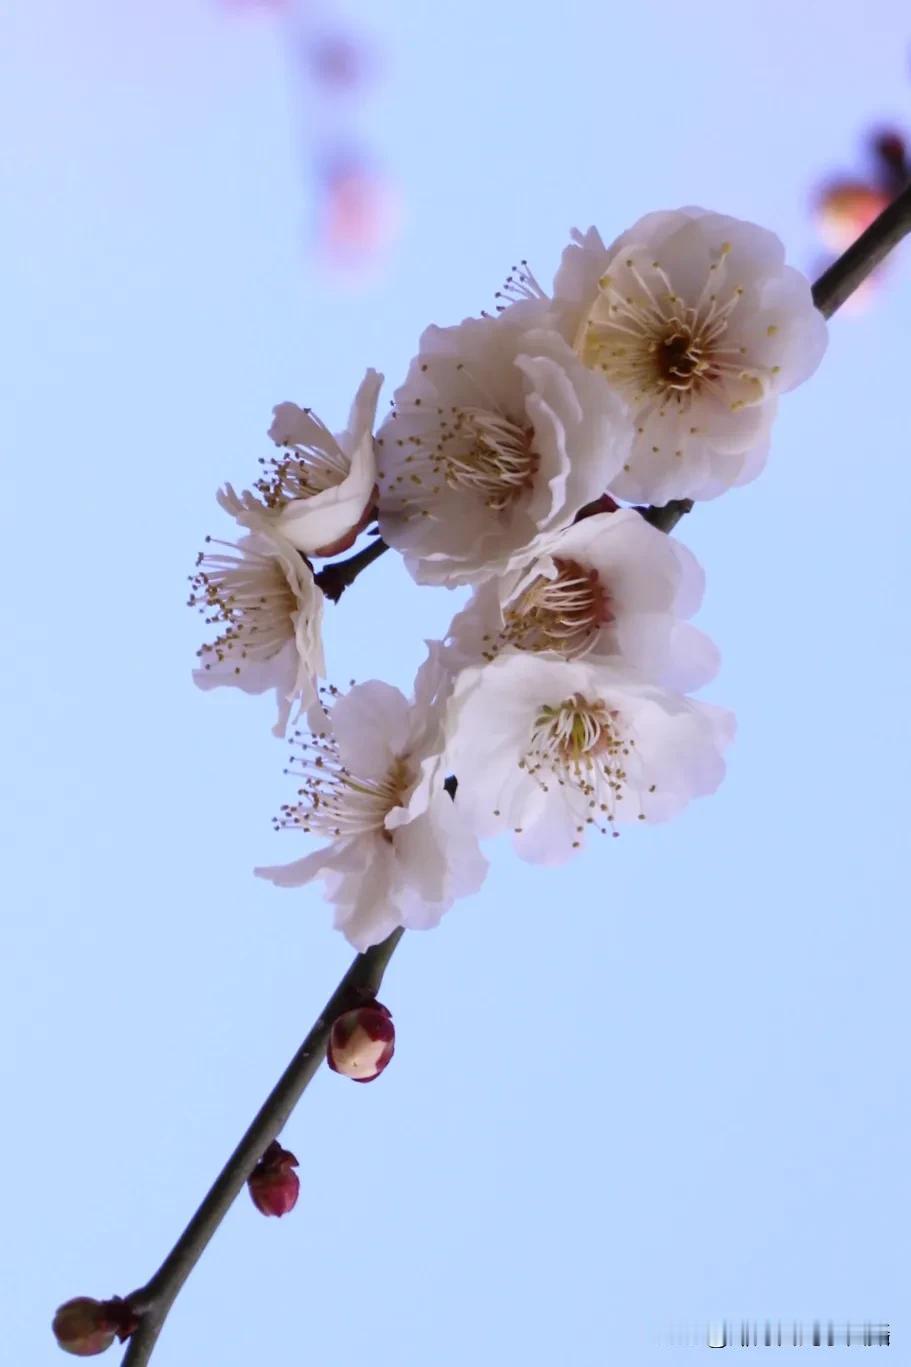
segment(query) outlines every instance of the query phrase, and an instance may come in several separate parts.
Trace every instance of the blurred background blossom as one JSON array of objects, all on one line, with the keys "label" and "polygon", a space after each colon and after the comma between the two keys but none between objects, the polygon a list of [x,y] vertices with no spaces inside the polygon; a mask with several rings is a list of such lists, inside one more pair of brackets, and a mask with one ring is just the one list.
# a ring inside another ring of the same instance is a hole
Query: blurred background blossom
[{"label": "blurred background blossom", "polygon": [[375,39],[369,34],[362,7],[352,6],[347,16],[330,0],[218,0],[227,13],[271,17],[286,58],[296,111],[301,166],[300,193],[308,215],[307,244],[320,262],[349,287],[358,287],[377,270],[381,270],[399,225],[400,207],[395,180],[372,144],[369,133],[373,88],[385,75],[385,64]]},{"label": "blurred background blossom", "polygon": [[[819,261],[817,274],[854,242],[911,180],[911,169],[905,135],[890,125],[870,132],[864,136],[864,167],[859,174],[833,174],[820,185],[815,198],[814,213],[819,237],[831,256]],[[900,265],[904,253],[901,249],[875,272],[848,301],[848,315],[870,306],[874,302],[878,288],[889,272]]]}]

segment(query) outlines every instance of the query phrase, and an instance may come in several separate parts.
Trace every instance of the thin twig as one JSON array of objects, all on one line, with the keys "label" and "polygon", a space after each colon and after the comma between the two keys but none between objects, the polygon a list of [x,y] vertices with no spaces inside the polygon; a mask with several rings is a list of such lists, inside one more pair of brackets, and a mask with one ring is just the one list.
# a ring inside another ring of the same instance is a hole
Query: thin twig
[{"label": "thin twig", "polygon": [[315,582],[332,602],[337,602],[346,588],[352,584],[360,572],[371,564],[390,548],[380,536],[363,549],[347,559],[327,565],[314,576]]},{"label": "thin twig", "polygon": [[[325,1056],[331,1024],[340,1013],[378,990],[386,967],[403,933],[398,929],[383,942],[357,957],[165,1261],[147,1284],[126,1298],[140,1316],[140,1325],[128,1343],[121,1367],[145,1367],[175,1298],[267,1146],[279,1133]],[[911,186],[896,199],[812,287],[816,307],[828,319],[911,229]],[[336,601],[359,573],[389,548],[380,537],[347,560],[327,566],[314,577],[326,595]],[[668,533],[692,507],[692,500],[676,500],[662,507],[638,509],[651,524]]]},{"label": "thin twig", "polygon": [[640,507],[636,509],[646,521],[659,530],[669,534],[681,519],[692,510],[694,503],[692,499],[674,500],[663,506]]},{"label": "thin twig", "polygon": [[404,931],[397,929],[382,943],[357,956],[284,1073],[278,1081],[170,1253],[148,1283],[125,1299],[140,1315],[140,1325],[129,1340],[121,1367],[144,1367],[150,1357],[166,1317],[178,1293],[268,1145],[276,1138],[323,1060],[332,1023],[343,1012],[376,995],[388,963]]},{"label": "thin twig", "polygon": [[830,318],[899,242],[911,231],[911,185],[909,185],[874,221],[856,241],[823,274],[813,286],[813,300],[825,318]]}]

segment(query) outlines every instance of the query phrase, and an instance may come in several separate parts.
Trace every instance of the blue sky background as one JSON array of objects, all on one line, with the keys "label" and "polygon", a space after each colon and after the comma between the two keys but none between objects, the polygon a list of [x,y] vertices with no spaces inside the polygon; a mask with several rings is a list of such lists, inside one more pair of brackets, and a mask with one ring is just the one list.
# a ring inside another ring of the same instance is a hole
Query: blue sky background
[{"label": "blue sky background", "polygon": [[[351,957],[315,890],[285,894],[251,878],[253,864],[297,857],[305,843],[270,831],[270,815],[289,794],[268,701],[191,687],[198,619],[184,608],[186,578],[203,535],[227,530],[212,496],[220,481],[250,479],[274,402],[295,398],[337,426],[367,365],[386,372],[389,397],[426,322],[450,323],[485,306],[518,256],[549,279],[572,223],[616,234],[647,210],[695,202],[772,226],[807,270],[817,253],[808,218],[809,189],[824,170],[857,159],[866,123],[909,116],[907,13],[891,0],[867,0],[857,21],[822,0],[608,6],[578,2],[348,5],[386,54],[387,74],[363,113],[379,155],[395,172],[405,208],[403,231],[382,275],[359,289],[319,276],[309,262],[297,105],[274,24],[264,15],[227,19],[211,0],[4,0],[0,82],[6,163],[0,217],[6,275],[2,389],[4,902],[0,970],[5,1259],[0,1291],[5,1359],[22,1367],[60,1361],[47,1327],[55,1305],[72,1295],[126,1293],[155,1269]],[[172,1312],[154,1362],[399,1367],[504,1364],[646,1367],[693,1356],[657,1342],[668,1325],[726,1315],[891,1319],[894,1363],[908,1363],[907,793],[909,513],[908,341],[911,259],[903,257],[872,311],[833,321],[830,351],[816,380],[784,402],[768,471],[757,484],[697,510],[682,529],[709,577],[701,624],[721,645],[724,668],[708,695],[736,709],[740,727],[724,789],[671,824],[592,844],[569,868],[541,873],[496,846],[488,884],[432,934],[406,936],[383,989],[399,1028],[396,1063],[370,1088],[321,1072],[284,1133],[301,1162],[302,1194],[292,1217],[268,1222],[239,1200]],[[414,585],[388,555],[331,612],[326,642],[334,679],[383,677],[408,689],[426,636],[443,632],[455,599]]]}]

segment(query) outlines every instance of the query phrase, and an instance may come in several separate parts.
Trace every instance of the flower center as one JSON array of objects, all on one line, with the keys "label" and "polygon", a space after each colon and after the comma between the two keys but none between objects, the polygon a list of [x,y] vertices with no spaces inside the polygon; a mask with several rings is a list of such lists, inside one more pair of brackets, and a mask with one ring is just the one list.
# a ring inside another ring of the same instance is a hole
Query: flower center
[{"label": "flower center", "polygon": [[556,705],[544,705],[539,710],[532,729],[529,747],[519,765],[548,793],[552,782],[567,790],[567,795],[582,819],[576,829],[577,837],[582,834],[586,825],[597,825],[603,832],[614,824],[617,805],[630,787],[641,794],[644,790],[640,774],[630,775],[629,766],[640,768],[633,738],[625,729],[620,714],[600,700],[590,701],[579,693]]},{"label": "flower center", "polygon": [[203,645],[197,653],[205,668],[233,661],[237,675],[245,661],[262,663],[274,657],[294,635],[293,615],[300,605],[279,560],[274,555],[263,555],[248,547],[241,547],[207,538],[207,545],[224,547],[225,551],[202,551],[197,559],[196,574],[192,577],[188,605],[197,607],[207,624],[218,624],[223,628],[214,641]]},{"label": "flower center", "polygon": [[599,701],[591,702],[578,693],[556,706],[546,705],[541,707],[535,721],[532,744],[542,761],[561,769],[590,769],[596,760],[607,755],[611,760],[618,755],[627,755],[631,742],[620,738],[617,727],[618,713]]},{"label": "flower center", "polygon": [[594,644],[602,627],[614,620],[609,595],[596,570],[587,568],[571,560],[555,558],[556,578],[537,576],[504,613],[505,624],[500,638],[503,643],[523,650],[535,652],[553,651],[568,659],[584,655]]},{"label": "flower center", "polygon": [[487,507],[498,512],[507,508],[521,492],[531,486],[538,466],[538,459],[531,446],[533,429],[521,427],[502,415],[480,409],[464,409],[457,412],[451,424],[447,424],[440,433],[440,443],[433,460],[434,472],[443,479],[449,488],[468,491],[480,496]]},{"label": "flower center", "polygon": [[340,484],[350,472],[350,460],[342,451],[332,434],[310,410],[298,410],[295,422],[297,428],[296,439],[284,438],[273,428],[276,444],[285,448],[280,457],[259,458],[264,472],[254,485],[263,507],[276,510],[297,499],[307,498]]},{"label": "flower center", "polygon": [[394,836],[384,828],[387,814],[405,802],[410,788],[414,786],[414,777],[404,758],[398,757],[380,779],[362,778],[351,772],[342,762],[335,737],[304,736],[298,731],[291,744],[300,752],[293,754],[288,771],[302,781],[296,804],[283,804],[280,814],[274,821],[276,829],[296,829],[333,839],[345,838],[376,831],[391,843]]},{"label": "flower center", "polygon": [[690,330],[674,321],[662,342],[656,347],[655,356],[656,365],[661,381],[669,388],[687,391],[693,386],[699,377],[710,373],[711,366],[700,340],[694,338]]},{"label": "flower center", "polygon": [[[435,410],[433,423],[398,442],[410,448],[402,460],[402,467],[390,481],[389,492],[405,503],[427,508],[445,487],[478,498],[493,512],[502,512],[533,485],[540,459],[532,447],[533,428],[515,423],[508,417],[491,409],[455,407]],[[400,410],[411,418],[425,411],[416,403]]]},{"label": "flower center", "polygon": [[707,392],[721,398],[732,381],[758,390],[754,397],[761,397],[763,386],[758,372],[744,365],[745,348],[725,343],[731,317],[744,292],[741,286],[725,280],[730,245],[725,243],[709,266],[706,278],[696,298],[688,302],[675,292],[669,276],[658,261],[638,259],[634,253],[622,260],[614,273],[601,277],[598,296],[576,342],[582,359],[632,396],[635,403],[652,396],[685,407],[696,396]]}]

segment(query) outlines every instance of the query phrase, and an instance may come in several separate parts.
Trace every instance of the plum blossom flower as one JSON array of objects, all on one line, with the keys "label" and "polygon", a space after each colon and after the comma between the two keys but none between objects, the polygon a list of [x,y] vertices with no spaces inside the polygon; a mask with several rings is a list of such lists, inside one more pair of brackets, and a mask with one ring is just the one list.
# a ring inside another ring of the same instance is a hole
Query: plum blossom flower
[{"label": "plum blossom flower", "polygon": [[828,336],[823,318],[814,307],[808,280],[784,263],[784,247],[774,234],[750,223],[695,208],[646,215],[607,249],[595,229],[579,235],[566,251],[554,284],[554,318],[587,366],[600,374],[630,405],[636,430],[631,453],[610,489],[622,499],[663,503],[676,497],[709,498],[757,476],[764,463],[778,396],[812,375],[824,352]]},{"label": "plum blossom flower", "polygon": [[653,679],[684,691],[704,685],[719,667],[717,649],[704,634],[682,619],[693,615],[702,600],[704,577],[696,559],[681,543],[650,526],[635,510],[626,509],[591,516],[539,542],[537,557],[497,580],[478,585],[467,607],[452,620],[446,651],[451,669],[479,663],[512,649],[570,660],[584,658],[596,663],[616,656]]},{"label": "plum blossom flower", "polygon": [[722,749],[734,733],[731,714],[647,682],[620,662],[592,664],[584,660],[567,663],[516,651],[481,667],[465,669],[457,680],[447,711],[448,744],[443,763],[458,777],[458,804],[481,837],[512,829],[517,854],[533,863],[563,863],[583,842],[587,829],[613,830],[618,823],[633,821],[657,822],[672,816],[693,797],[713,792],[723,777]]},{"label": "plum blossom flower", "polygon": [[414,704],[387,683],[371,681],[353,687],[330,706],[327,734],[295,737],[291,772],[301,782],[296,802],[283,806],[276,827],[305,831],[324,838],[330,843],[289,865],[256,869],[256,873],[280,886],[295,887],[322,878],[327,899],[335,905],[335,923],[353,946],[362,951],[385,938],[395,927],[426,928],[437,924],[456,898],[478,891],[488,865],[443,784],[419,783],[423,763],[442,740],[441,723],[420,690]]},{"label": "plum blossom flower", "polygon": [[428,327],[403,385],[396,391],[393,412],[378,433],[379,524],[386,541],[404,553],[407,567],[419,583],[475,583],[503,572],[542,535],[567,524],[582,506],[601,495],[627,459],[632,433],[624,402],[590,372],[558,333],[527,324],[528,313],[520,308],[497,317],[470,318],[451,328]]},{"label": "plum blossom flower", "polygon": [[238,495],[229,483],[219,494],[219,502],[240,523],[254,531],[277,531],[288,543],[306,555],[331,556],[347,549],[373,517],[376,494],[376,463],[373,432],[378,395],[383,376],[369,369],[354,399],[346,431],[335,437],[311,411],[287,402],[275,407],[269,435],[283,454],[264,463],[264,472],[253,488]]},{"label": "plum blossom flower", "polygon": [[253,532],[234,544],[207,538],[206,549],[198,556],[195,575],[191,578],[190,606],[196,606],[209,624],[218,627],[218,635],[198,650],[199,666],[194,672],[194,682],[203,689],[227,685],[255,694],[275,688],[279,712],[273,734],[283,736],[295,702],[301,711],[317,704],[317,679],[325,673],[321,636],[324,597],[303,557],[280,536]]}]

